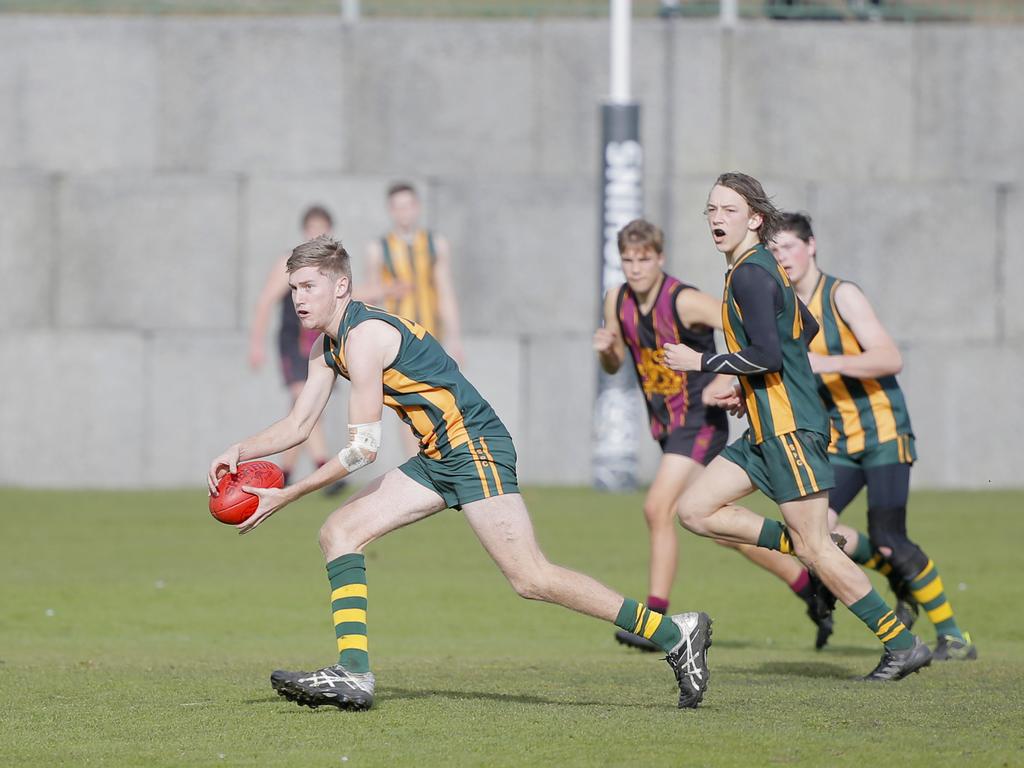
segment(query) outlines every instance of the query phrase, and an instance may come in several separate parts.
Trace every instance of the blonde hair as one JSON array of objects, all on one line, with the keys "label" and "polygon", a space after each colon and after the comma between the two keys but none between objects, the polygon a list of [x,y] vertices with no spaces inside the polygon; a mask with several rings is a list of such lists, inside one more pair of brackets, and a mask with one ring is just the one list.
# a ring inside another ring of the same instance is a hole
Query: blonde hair
[{"label": "blonde hair", "polygon": [[303,243],[295,248],[287,261],[286,268],[289,275],[304,267],[314,267],[320,272],[334,279],[344,276],[348,278],[350,285],[352,280],[352,273],[349,255],[341,243],[329,235],[325,234]]}]

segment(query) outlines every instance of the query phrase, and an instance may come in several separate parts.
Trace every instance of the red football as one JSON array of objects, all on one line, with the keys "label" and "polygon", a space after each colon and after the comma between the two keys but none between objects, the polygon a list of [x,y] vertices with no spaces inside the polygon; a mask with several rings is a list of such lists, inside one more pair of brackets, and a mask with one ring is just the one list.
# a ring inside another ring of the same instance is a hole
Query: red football
[{"label": "red football", "polygon": [[274,463],[267,461],[252,461],[239,464],[235,475],[226,474],[221,477],[218,483],[218,495],[209,497],[209,508],[212,516],[223,523],[235,525],[244,522],[257,510],[259,497],[241,490],[242,486],[265,488],[281,488],[284,484],[284,476],[282,470]]}]

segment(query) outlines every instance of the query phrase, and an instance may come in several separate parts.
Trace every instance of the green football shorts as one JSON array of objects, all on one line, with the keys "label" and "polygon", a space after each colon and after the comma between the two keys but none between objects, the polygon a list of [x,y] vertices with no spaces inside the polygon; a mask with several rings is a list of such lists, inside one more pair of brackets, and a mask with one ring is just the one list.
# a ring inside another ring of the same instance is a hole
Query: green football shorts
[{"label": "green football shorts", "polygon": [[829,457],[833,464],[863,469],[896,464],[913,464],[917,458],[914,436],[910,434],[902,434],[893,439],[870,447],[856,453],[829,452]]},{"label": "green football shorts", "polygon": [[721,455],[744,469],[753,484],[778,504],[805,497],[834,487],[834,473],[828,457],[826,437],[817,433],[805,430],[799,430],[779,436],[768,438],[759,444],[754,444],[749,431],[726,448]]},{"label": "green football shorts", "polygon": [[519,492],[516,470],[517,455],[510,437],[477,437],[454,449],[442,459],[433,459],[420,452],[398,468],[413,480],[441,495],[448,506],[460,510],[462,505],[490,497]]}]

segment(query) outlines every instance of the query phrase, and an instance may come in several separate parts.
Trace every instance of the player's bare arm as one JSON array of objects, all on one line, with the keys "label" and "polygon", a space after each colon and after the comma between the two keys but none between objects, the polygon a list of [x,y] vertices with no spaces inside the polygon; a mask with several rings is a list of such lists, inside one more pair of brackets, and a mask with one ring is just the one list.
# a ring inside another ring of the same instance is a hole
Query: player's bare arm
[{"label": "player's bare arm", "polygon": [[314,345],[310,358],[307,380],[289,413],[282,419],[257,434],[229,447],[211,462],[208,474],[208,482],[211,494],[216,495],[217,480],[227,472],[236,473],[238,462],[265,457],[288,449],[304,441],[309,435],[324,409],[331,393],[335,377],[334,372],[328,368],[319,351],[323,346],[319,343]]},{"label": "player's bare arm", "polygon": [[345,447],[319,469],[293,485],[280,489],[242,488],[260,498],[260,503],[255,513],[237,527],[242,534],[251,530],[276,511],[306,495],[347,476],[376,460],[381,438],[381,420],[383,405],[383,370],[397,355],[401,339],[399,333],[392,327],[380,321],[368,321],[352,329],[346,341],[346,360],[350,381],[348,441]]},{"label": "player's bare arm", "polygon": [[699,326],[711,327],[717,330],[722,330],[722,300],[696,289],[686,288],[679,292],[676,298],[676,311],[680,321],[687,329]]},{"label": "player's bare arm", "polygon": [[254,369],[260,369],[265,359],[265,341],[269,319],[273,306],[282,300],[289,292],[288,278],[285,267],[289,254],[285,254],[281,259],[276,262],[270,271],[262,289],[255,308],[250,330],[249,343],[249,364]]},{"label": "player's bare arm", "polygon": [[866,296],[855,284],[845,282],[840,284],[835,293],[836,306],[842,318],[850,327],[863,350],[862,354],[848,355],[832,355],[826,356],[812,353],[808,356],[814,373],[835,373],[856,378],[875,378],[899,373],[902,369],[902,357],[895,343],[878,318]]},{"label": "player's bare arm", "polygon": [[460,365],[463,361],[463,354],[460,317],[454,285],[450,242],[440,235],[435,235],[434,242],[436,257],[434,271],[435,285],[438,303],[437,308],[444,336],[443,346]]},{"label": "player's bare arm", "polygon": [[616,299],[620,289],[617,288],[608,292],[604,298],[603,307],[603,326],[596,331],[593,338],[593,348],[598,354],[600,363],[604,371],[610,374],[614,374],[618,371],[625,360],[626,354],[626,346],[619,332],[618,318],[616,312]]}]

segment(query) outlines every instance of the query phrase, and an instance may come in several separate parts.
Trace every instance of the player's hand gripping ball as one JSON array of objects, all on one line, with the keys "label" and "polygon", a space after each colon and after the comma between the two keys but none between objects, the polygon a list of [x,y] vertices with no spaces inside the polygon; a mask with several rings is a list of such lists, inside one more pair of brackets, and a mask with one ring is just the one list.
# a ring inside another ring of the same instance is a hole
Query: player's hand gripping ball
[{"label": "player's hand gripping ball", "polygon": [[252,461],[239,464],[235,475],[226,472],[219,480],[217,485],[218,495],[209,497],[209,508],[212,516],[223,523],[237,525],[248,519],[257,509],[260,497],[243,491],[242,486],[262,488],[281,488],[284,484],[284,476],[282,470],[274,463],[267,461]]}]

